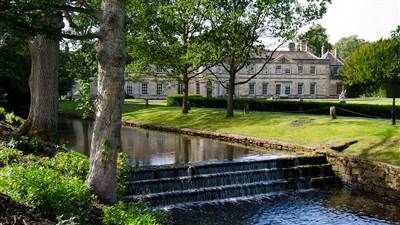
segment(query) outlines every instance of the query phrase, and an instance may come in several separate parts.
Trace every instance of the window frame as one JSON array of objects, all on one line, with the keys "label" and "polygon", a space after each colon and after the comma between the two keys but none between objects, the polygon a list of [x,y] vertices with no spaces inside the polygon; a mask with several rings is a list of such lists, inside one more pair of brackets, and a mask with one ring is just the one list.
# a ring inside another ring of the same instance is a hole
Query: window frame
[{"label": "window frame", "polygon": [[255,83],[249,83],[249,95],[255,95]]},{"label": "window frame", "polygon": [[144,95],[148,95],[149,91],[148,93],[148,82],[142,82],[141,85],[141,94]]},{"label": "window frame", "polygon": [[161,83],[157,83],[156,86],[156,95],[162,95],[163,93],[163,84]]}]

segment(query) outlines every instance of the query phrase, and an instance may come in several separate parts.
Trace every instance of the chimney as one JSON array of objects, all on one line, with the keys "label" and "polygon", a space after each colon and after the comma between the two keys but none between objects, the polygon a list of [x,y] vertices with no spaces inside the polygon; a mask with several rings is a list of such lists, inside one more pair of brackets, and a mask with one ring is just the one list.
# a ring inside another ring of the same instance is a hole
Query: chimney
[{"label": "chimney", "polygon": [[338,52],[336,47],[334,50],[334,55],[337,59],[338,56]]},{"label": "chimney", "polygon": [[295,51],[296,50],[295,45],[296,44],[292,42],[290,43],[289,44],[289,51]]},{"label": "chimney", "polygon": [[321,58],[323,56],[325,52],[325,48],[324,45],[322,45],[321,50]]}]

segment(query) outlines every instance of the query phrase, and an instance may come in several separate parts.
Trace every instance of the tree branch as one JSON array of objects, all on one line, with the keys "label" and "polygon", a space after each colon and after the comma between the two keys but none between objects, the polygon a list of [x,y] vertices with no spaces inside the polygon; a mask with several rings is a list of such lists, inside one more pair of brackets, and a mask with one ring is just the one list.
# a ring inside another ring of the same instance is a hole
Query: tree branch
[{"label": "tree branch", "polygon": [[218,77],[212,70],[208,69],[208,70],[211,74],[212,75],[216,78],[216,80],[220,83],[223,88],[227,89],[227,86],[225,84],[226,81],[221,81]]},{"label": "tree branch", "polygon": [[77,40],[86,40],[91,39],[100,38],[100,34],[98,33],[90,33],[82,35],[76,34],[74,34],[62,33],[61,36],[63,38]]},{"label": "tree branch", "polygon": [[239,85],[244,84],[248,82],[253,79],[263,71],[266,66],[271,60],[273,56],[279,47],[280,48],[283,44],[285,42],[282,42],[282,43],[278,45],[266,59],[266,60],[261,69],[253,75],[244,81],[234,83],[236,84],[234,85]]}]

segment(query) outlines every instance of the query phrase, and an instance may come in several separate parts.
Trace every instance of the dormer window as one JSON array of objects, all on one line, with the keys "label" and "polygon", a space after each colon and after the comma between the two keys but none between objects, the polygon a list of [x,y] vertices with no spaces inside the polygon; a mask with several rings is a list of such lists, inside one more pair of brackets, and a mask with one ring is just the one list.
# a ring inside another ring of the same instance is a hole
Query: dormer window
[{"label": "dormer window", "polygon": [[255,72],[255,65],[253,64],[251,64],[247,66],[247,72],[250,74],[254,74]]},{"label": "dormer window", "polygon": [[161,67],[157,67],[156,69],[156,73],[164,73],[165,72],[163,68]]}]

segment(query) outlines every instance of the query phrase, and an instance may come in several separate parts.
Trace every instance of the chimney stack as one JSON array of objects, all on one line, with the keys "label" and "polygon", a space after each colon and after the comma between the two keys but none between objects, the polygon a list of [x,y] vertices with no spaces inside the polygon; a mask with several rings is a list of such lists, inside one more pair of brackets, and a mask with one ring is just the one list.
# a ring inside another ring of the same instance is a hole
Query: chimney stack
[{"label": "chimney stack", "polygon": [[325,48],[324,45],[322,45],[321,50],[321,58],[323,56],[325,52]]},{"label": "chimney stack", "polygon": [[334,50],[334,55],[337,59],[338,56],[338,52],[336,47]]}]

